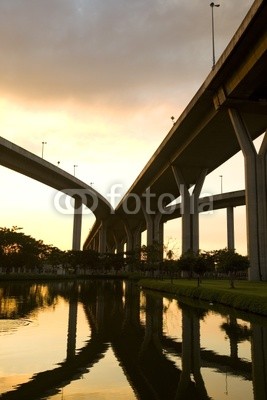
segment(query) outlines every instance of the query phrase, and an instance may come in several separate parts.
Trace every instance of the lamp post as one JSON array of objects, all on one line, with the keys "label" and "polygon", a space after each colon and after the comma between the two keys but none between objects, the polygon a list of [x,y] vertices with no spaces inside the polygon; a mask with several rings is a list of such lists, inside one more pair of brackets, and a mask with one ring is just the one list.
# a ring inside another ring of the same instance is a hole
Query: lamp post
[{"label": "lamp post", "polygon": [[211,3],[210,3],[212,18],[212,69],[214,69],[215,63],[215,48],[214,31],[214,10],[213,12],[214,7],[219,7],[220,5],[221,4],[216,4],[213,2]]},{"label": "lamp post", "polygon": [[220,181],[221,185],[221,195],[223,192],[223,175],[219,175],[220,179],[221,183]]},{"label": "lamp post", "polygon": [[74,178],[75,176],[75,171],[77,166],[78,168],[78,165],[74,165],[73,168],[74,166]]},{"label": "lamp post", "polygon": [[43,159],[44,149],[44,145],[48,143],[43,141],[42,144],[42,157]]}]

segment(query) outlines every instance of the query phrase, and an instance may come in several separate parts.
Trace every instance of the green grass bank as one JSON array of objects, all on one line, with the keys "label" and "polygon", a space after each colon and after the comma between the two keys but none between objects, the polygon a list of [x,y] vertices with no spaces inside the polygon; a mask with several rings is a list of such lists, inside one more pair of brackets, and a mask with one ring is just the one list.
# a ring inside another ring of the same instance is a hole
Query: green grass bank
[{"label": "green grass bank", "polygon": [[178,279],[173,281],[169,280],[141,279],[138,283],[141,287],[162,292],[171,294],[177,296],[184,296],[209,302],[210,303],[217,303],[236,308],[243,311],[255,313],[260,315],[267,316],[267,282],[259,282],[235,281],[235,288],[230,288],[230,284],[228,280],[204,280],[198,287],[196,280]]}]

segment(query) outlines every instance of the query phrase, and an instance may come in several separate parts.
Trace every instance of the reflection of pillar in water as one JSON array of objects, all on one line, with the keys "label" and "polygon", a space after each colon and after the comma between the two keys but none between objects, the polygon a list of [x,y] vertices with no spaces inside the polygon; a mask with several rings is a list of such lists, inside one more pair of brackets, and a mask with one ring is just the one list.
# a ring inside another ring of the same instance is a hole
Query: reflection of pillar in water
[{"label": "reflection of pillar in water", "polygon": [[67,350],[67,360],[69,360],[75,357],[76,343],[76,338],[77,320],[78,298],[77,292],[77,288],[73,286],[69,301],[69,310],[68,325],[68,329]]},{"label": "reflection of pillar in water", "polygon": [[100,283],[97,288],[96,308],[96,319],[98,332],[103,328],[104,322],[104,289],[102,285]]},{"label": "reflection of pillar in water", "polygon": [[238,359],[238,343],[241,339],[240,335],[241,329],[239,329],[239,326],[237,322],[236,317],[230,314],[226,322],[221,325],[221,329],[224,330],[229,339],[230,343],[230,354],[231,358],[236,359]]},{"label": "reflection of pillar in water", "polygon": [[114,280],[112,284],[112,295],[110,305],[112,305],[111,313],[110,316],[114,316],[115,319],[117,315],[120,319],[122,317],[124,308],[123,299],[124,294],[123,289],[123,282],[120,280]]},{"label": "reflection of pillar in water", "polygon": [[162,334],[163,312],[163,301],[161,297],[155,297],[147,294],[146,299],[146,319],[145,334],[143,342],[140,351],[140,355],[146,349],[149,344],[153,344],[161,353],[162,349],[161,340]]},{"label": "reflection of pillar in water", "polygon": [[252,368],[253,386],[255,399],[260,400],[266,400],[267,390],[267,326],[260,326],[256,324],[252,324]]},{"label": "reflection of pillar in water", "polygon": [[140,304],[139,289],[137,285],[133,284],[133,282],[129,281],[125,281],[125,290],[124,294],[125,300],[125,310],[124,325],[130,324],[135,327],[139,327],[140,323]]},{"label": "reflection of pillar in water", "polygon": [[[200,328],[199,319],[196,315],[186,312],[184,309],[182,312],[182,371],[181,375],[176,396],[176,400],[182,399],[189,398],[190,392],[192,390],[200,395],[202,399],[207,399],[209,398],[207,394],[204,382],[200,370],[201,366],[200,353]],[[191,381],[191,372],[194,377],[195,383]]]}]

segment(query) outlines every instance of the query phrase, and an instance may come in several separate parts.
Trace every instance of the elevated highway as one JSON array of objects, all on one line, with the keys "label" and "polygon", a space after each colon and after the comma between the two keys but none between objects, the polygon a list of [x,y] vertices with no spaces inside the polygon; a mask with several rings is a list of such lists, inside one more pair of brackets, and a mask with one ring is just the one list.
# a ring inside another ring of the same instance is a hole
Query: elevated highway
[{"label": "elevated highway", "polygon": [[[246,203],[245,190],[239,190],[239,191],[224,193],[211,196],[206,196],[198,198],[198,209],[199,213],[204,212],[225,209],[227,210],[227,224],[228,222],[227,237],[228,247],[235,250],[234,235],[234,221],[233,208],[240,206],[244,206]],[[122,247],[120,247],[120,244],[124,244],[126,239],[125,223],[122,218],[116,214],[111,215],[106,222],[106,245],[108,250],[111,251],[114,246],[114,240],[117,250],[123,251]],[[164,223],[174,219],[181,218],[183,214],[182,204],[180,201],[174,205],[165,207],[164,211],[161,215],[161,222]],[[98,235],[102,222],[101,220],[95,222],[84,244],[84,248],[91,247],[92,244],[97,244],[94,250],[98,249],[99,243]],[[138,227],[138,232],[144,232],[147,228],[145,219],[144,218],[140,220],[140,224]]]},{"label": "elevated highway", "polygon": [[[80,249],[81,233],[81,228],[82,204],[92,210],[98,221],[105,219],[109,216],[112,211],[112,207],[108,201],[99,193],[94,189],[65,171],[43,159],[5,139],[0,136],[0,165],[8,168],[24,175],[62,192],[75,199],[74,214],[73,249]],[[60,213],[60,207],[64,208],[64,198],[58,198],[58,208]],[[62,199],[62,204],[59,203]]]},{"label": "elevated highway", "polygon": [[[107,237],[114,236],[114,247],[120,247],[122,242],[126,242],[129,249],[133,248],[140,243],[141,226],[146,225],[147,233],[147,243],[162,242],[162,212],[169,203],[180,196],[183,210],[182,219],[182,252],[189,250],[197,251],[199,247],[198,210],[198,202],[202,187],[206,176],[242,149],[244,157],[245,167],[248,252],[251,264],[250,279],[267,280],[267,204],[266,161],[267,140],[265,136],[258,154],[252,141],[266,132],[267,123],[267,2],[263,0],[255,0],[251,8],[222,55],[200,88],[127,192],[116,209],[116,219],[112,214],[106,222]],[[85,246],[90,245],[98,228],[97,221],[86,241]],[[121,229],[117,219],[121,219]]]}]

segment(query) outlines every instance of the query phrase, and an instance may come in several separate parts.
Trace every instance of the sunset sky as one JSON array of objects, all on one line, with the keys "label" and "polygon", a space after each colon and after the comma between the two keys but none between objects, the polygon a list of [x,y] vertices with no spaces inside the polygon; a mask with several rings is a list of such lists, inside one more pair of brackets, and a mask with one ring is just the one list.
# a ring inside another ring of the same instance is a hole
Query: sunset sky
[{"label": "sunset sky", "polygon": [[[43,149],[45,159],[73,175],[76,164],[75,173],[78,178],[91,185],[107,198],[112,184],[121,184],[121,194],[125,193],[167,134],[172,125],[171,116],[178,118],[209,73],[212,65],[211,26],[211,9],[209,0],[0,0],[0,116],[1,136],[39,156],[42,152],[42,142],[46,142]],[[9,227],[16,225],[23,228],[23,232],[62,249],[71,249],[72,217],[59,214],[53,205],[54,190],[1,166],[1,226]],[[254,0],[222,0],[219,7],[214,9],[216,59],[220,56],[252,4]],[[222,175],[223,191],[244,189],[243,156],[239,154],[208,177],[203,188],[204,193],[220,193]],[[226,228],[225,209],[214,215],[201,216],[201,236],[200,245],[203,250],[226,247]],[[238,251],[246,253],[244,207],[236,210],[236,246]],[[180,247],[180,222],[166,223],[165,242],[172,241],[176,251]],[[83,241],[94,221],[92,216],[84,215],[82,237]]]}]

